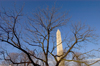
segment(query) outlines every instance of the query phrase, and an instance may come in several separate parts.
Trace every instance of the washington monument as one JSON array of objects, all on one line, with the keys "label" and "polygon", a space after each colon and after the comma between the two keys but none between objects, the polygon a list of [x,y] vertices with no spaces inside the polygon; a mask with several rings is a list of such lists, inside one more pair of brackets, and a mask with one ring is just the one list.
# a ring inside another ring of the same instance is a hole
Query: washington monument
[{"label": "washington monument", "polygon": [[[59,28],[56,33],[57,46],[57,55],[60,57],[57,57],[58,62],[59,61],[63,54],[63,49],[62,45],[61,34],[59,30]],[[59,66],[65,66],[65,64],[63,60],[59,63]]]}]

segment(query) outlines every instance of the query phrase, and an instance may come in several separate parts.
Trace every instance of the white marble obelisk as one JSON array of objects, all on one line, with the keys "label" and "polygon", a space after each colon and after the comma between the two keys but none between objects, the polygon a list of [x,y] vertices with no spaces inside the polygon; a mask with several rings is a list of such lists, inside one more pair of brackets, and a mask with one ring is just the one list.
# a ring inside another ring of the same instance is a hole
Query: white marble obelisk
[{"label": "white marble obelisk", "polygon": [[[56,33],[57,46],[57,55],[61,57],[57,57],[58,62],[63,54],[63,50],[62,43],[61,34],[59,30],[59,28]],[[65,66],[64,61],[62,60],[59,65],[60,66]]]}]

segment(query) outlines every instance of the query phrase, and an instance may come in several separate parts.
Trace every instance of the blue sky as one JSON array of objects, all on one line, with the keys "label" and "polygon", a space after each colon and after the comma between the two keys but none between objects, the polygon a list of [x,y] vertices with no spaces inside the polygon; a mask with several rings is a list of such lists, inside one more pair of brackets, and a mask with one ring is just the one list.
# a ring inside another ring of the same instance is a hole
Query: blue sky
[{"label": "blue sky", "polygon": [[[27,14],[33,11],[38,7],[41,8],[45,8],[46,6],[53,7],[51,6],[55,5],[55,7],[63,9],[61,10],[64,11],[68,12],[68,16],[71,17],[70,22],[76,22],[81,21],[81,22],[91,26],[91,28],[96,29],[96,32],[99,36],[100,34],[100,1],[96,0],[95,1],[91,0],[93,1],[87,0],[89,1],[85,0],[86,1],[80,0],[76,0],[78,1],[72,0],[73,1],[65,0],[67,1],[63,0],[64,1],[58,0],[49,1],[51,0],[47,1],[49,0],[46,1],[40,0],[37,1],[33,0],[0,0],[0,4],[6,8],[6,9],[9,8],[13,8],[13,3],[15,2],[18,8],[21,7],[19,6],[24,4],[24,8],[23,12]],[[100,41],[96,42],[99,44],[97,45],[91,44],[90,43],[86,49],[87,50],[94,48],[95,49],[100,47]],[[1,9],[1,5],[0,5],[0,9]],[[64,32],[64,27],[63,30]]]}]

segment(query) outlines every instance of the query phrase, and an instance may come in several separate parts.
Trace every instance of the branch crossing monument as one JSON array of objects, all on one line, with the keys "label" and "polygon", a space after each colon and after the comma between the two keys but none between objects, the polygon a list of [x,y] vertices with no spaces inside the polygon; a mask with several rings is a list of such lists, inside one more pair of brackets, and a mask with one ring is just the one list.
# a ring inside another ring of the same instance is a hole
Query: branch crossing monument
[{"label": "branch crossing monument", "polygon": [[[63,55],[64,54],[63,49],[62,43],[61,34],[60,30],[58,29],[56,33],[56,37],[57,45],[57,57],[58,55],[57,59],[59,62],[60,59]],[[65,66],[65,63],[63,59],[59,64],[59,66]]]}]

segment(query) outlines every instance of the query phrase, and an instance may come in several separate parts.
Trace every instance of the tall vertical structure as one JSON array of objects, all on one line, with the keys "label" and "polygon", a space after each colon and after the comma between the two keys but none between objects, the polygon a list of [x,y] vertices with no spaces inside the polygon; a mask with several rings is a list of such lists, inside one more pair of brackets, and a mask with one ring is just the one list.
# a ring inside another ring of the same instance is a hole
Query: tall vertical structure
[{"label": "tall vertical structure", "polygon": [[[56,33],[57,46],[57,55],[60,57],[57,57],[58,62],[59,61],[63,54],[63,50],[62,43],[61,34],[59,30],[59,28]],[[62,60],[59,65],[60,66],[65,66],[65,64],[64,60]]]}]

